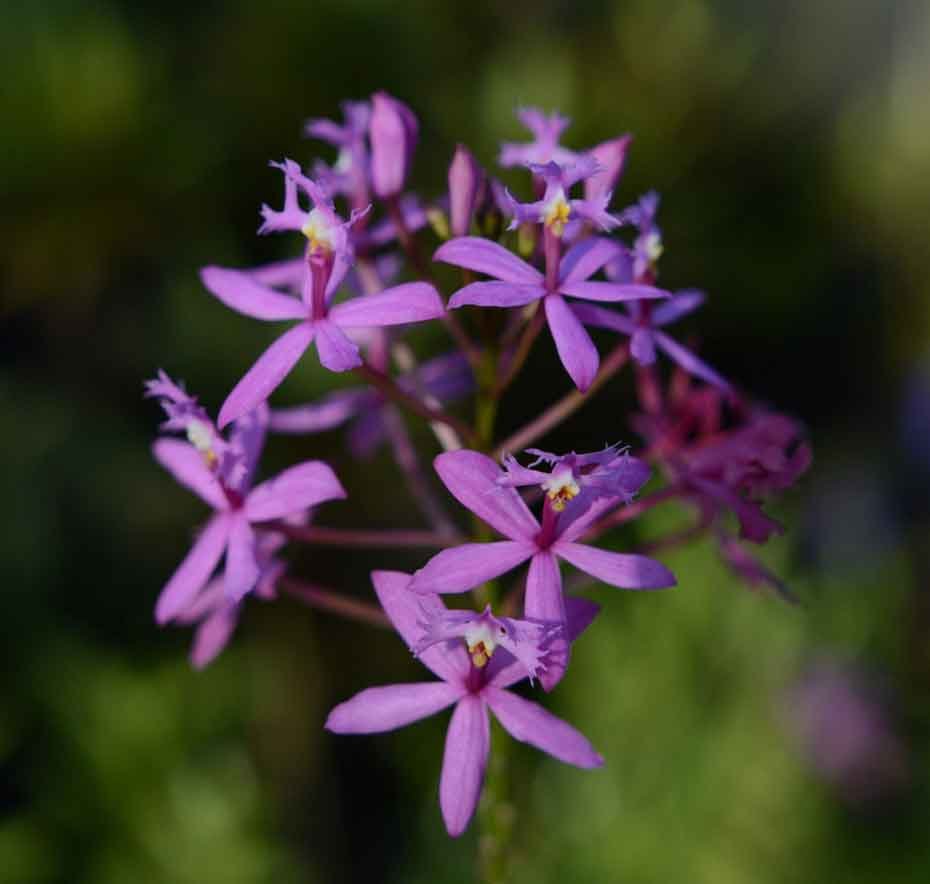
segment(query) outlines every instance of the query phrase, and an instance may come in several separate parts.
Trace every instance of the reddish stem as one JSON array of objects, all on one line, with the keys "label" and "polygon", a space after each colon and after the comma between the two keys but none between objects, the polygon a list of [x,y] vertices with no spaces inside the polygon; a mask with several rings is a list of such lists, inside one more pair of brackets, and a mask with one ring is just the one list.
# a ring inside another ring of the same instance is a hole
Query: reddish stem
[{"label": "reddish stem", "polygon": [[380,609],[368,603],[346,597],[332,590],[288,577],[282,577],[276,584],[283,592],[309,605],[352,620],[383,628],[391,628],[390,620]]},{"label": "reddish stem", "polygon": [[443,548],[461,539],[456,535],[414,530],[370,531],[343,530],[317,526],[298,526],[279,521],[263,523],[260,527],[280,533],[291,539],[305,543],[344,548],[401,548],[405,547],[428,548]]}]

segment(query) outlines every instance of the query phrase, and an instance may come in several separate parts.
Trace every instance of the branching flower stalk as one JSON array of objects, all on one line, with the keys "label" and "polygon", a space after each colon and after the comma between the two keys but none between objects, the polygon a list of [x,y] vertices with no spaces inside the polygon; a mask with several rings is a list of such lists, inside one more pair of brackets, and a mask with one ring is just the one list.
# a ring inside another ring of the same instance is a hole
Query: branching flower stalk
[{"label": "branching flower stalk", "polygon": [[[344,104],[344,123],[312,119],[304,131],[338,149],[334,165],[318,160],[307,170],[291,159],[273,163],[285,184],[281,209],[262,205],[260,233],[290,236],[293,258],[253,268],[204,267],[200,279],[212,297],[248,318],[292,324],[235,384],[213,420],[192,394],[162,371],[145,388],[167,414],[153,452],[157,461],[213,511],[156,602],[156,621],[197,627],[190,659],[199,668],[214,660],[231,638],[248,598],[292,597],[327,614],[393,630],[437,681],[368,688],[333,708],[324,725],[333,734],[369,734],[393,729],[452,708],[438,785],[442,820],[451,837],[461,836],[479,809],[478,870],[482,882],[506,882],[520,815],[509,794],[508,759],[516,739],[580,769],[598,768],[604,760],[580,731],[509,688],[523,682],[552,692],[569,668],[572,646],[595,621],[600,607],[575,592],[594,583],[641,592],[688,584],[651,555],[703,536],[710,537],[732,572],[749,586],[791,600],[790,590],[748,551],[782,529],[762,508],[763,499],[792,485],[811,463],[810,449],[797,421],[759,407],[665,329],[702,305],[703,293],[659,285],[658,195],[649,192],[623,210],[610,208],[632,141],[626,134],[581,151],[560,144],[569,120],[528,108],[518,112],[533,139],[501,146],[499,165],[525,169],[527,202],[509,192],[460,144],[450,163],[446,193],[424,196],[408,189],[420,129],[411,109],[382,91],[369,100]],[[347,495],[332,466],[311,458],[258,482],[262,452],[269,435],[329,433],[344,427],[348,438],[340,470],[368,470],[372,452],[387,444],[402,481],[425,521],[382,530],[365,524],[360,510],[351,528],[326,527],[325,514]],[[349,549],[422,551],[425,561],[414,574],[376,569],[369,587],[323,587],[311,576],[290,576],[283,553],[289,542]],[[524,369],[533,350],[553,347],[572,387],[506,439],[498,438],[497,418],[526,381]],[[553,453],[533,447],[599,395],[632,363],[637,398],[624,411],[615,400],[598,412],[607,447],[586,453]],[[311,350],[323,371],[355,373],[361,384],[301,405],[280,407],[275,390]],[[675,500],[695,510],[694,521],[635,550],[615,551],[616,529],[655,507]],[[450,353],[426,353],[407,329],[435,321],[454,346]],[[414,440],[428,438],[436,476],[430,475]],[[588,329],[619,337],[602,356]],[[432,434],[410,433],[407,421],[425,421]],[[512,591],[503,594],[502,578],[518,568]],[[460,596],[459,607],[446,607],[446,596]]]}]

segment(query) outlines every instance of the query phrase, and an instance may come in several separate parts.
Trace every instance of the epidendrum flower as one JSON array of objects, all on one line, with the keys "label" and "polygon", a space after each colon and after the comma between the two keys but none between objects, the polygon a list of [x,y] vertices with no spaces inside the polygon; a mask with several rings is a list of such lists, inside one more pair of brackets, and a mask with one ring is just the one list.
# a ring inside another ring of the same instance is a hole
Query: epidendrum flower
[{"label": "epidendrum flower", "polygon": [[[506,474],[488,457],[475,451],[461,450],[438,455],[433,463],[442,481],[457,500],[507,539],[488,543],[468,543],[441,551],[413,576],[409,587],[414,593],[463,593],[530,560],[526,582],[524,615],[527,619],[553,623],[566,623],[566,605],[563,597],[559,561],[563,559],[588,574],[615,587],[630,589],[658,589],[676,585],[675,577],[663,564],[642,555],[614,553],[577,542],[601,511],[600,504],[591,505],[586,512],[565,521],[551,505],[544,506],[542,525],[536,520],[515,488],[499,482]],[[551,689],[562,673],[542,673],[540,679],[545,689]],[[638,478],[630,475],[632,482],[626,493],[636,493]]]},{"label": "epidendrum flower", "polygon": [[570,124],[570,119],[557,113],[546,115],[538,108],[522,108],[517,111],[518,120],[533,134],[534,138],[532,142],[520,144],[512,143],[503,143],[497,163],[503,167],[524,166],[531,163],[543,164],[553,161],[560,163],[572,163],[578,158],[578,153],[561,146],[559,142],[562,134]]},{"label": "epidendrum flower", "polygon": [[[334,391],[315,403],[271,410],[270,428],[273,432],[293,434],[318,433],[352,421],[352,426],[349,432],[349,448],[354,456],[362,458],[369,456],[384,441],[386,432],[383,409],[389,404],[379,392],[368,387],[356,387]],[[425,393],[441,402],[451,402],[467,394],[474,386],[473,377],[466,358],[458,353],[450,353],[424,362],[411,372],[396,377],[398,387],[410,393]]]},{"label": "epidendrum flower", "polygon": [[[416,595],[408,591],[409,575],[399,572],[375,571],[371,578],[382,607],[409,648],[419,648],[418,659],[442,681],[394,685],[367,689],[331,710],[325,726],[330,731],[342,734],[367,734],[393,730],[427,717],[455,704],[446,739],[439,789],[440,808],[448,832],[453,838],[464,832],[478,803],[490,748],[489,709],[512,737],[534,746],[565,762],[585,769],[602,766],[603,759],[580,732],[536,704],[506,690],[528,676],[524,648],[538,648],[538,637],[525,633],[512,638],[520,656],[513,655],[504,644],[478,665],[457,628],[443,636],[423,635],[424,610],[436,622],[449,624],[448,613],[437,594]],[[573,641],[597,614],[597,606],[577,598],[569,608],[568,638]],[[484,625],[498,629],[509,621],[486,619]]]},{"label": "epidendrum flower", "polygon": [[[264,230],[299,230],[308,238],[308,257],[301,300],[259,283],[250,272],[209,266],[200,273],[206,289],[228,306],[248,316],[269,321],[290,320],[299,321],[272,344],[233,389],[220,409],[219,424],[220,428],[267,399],[287,375],[310,345],[314,342],[322,365],[338,373],[363,364],[357,347],[344,332],[348,329],[397,325],[437,318],[444,312],[441,300],[431,284],[419,282],[409,283],[333,305],[330,299],[350,266],[351,252],[345,226],[318,185],[301,174],[296,163],[287,161],[279,167],[285,173],[286,191],[284,208],[280,213],[264,207]],[[297,187],[309,196],[315,207],[306,213],[298,204]]]},{"label": "epidendrum flower", "polygon": [[371,112],[370,103],[363,101],[346,101],[341,105],[345,122],[342,126],[330,120],[317,118],[308,120],[303,130],[307,136],[325,141],[338,149],[337,161],[331,168],[320,160],[314,165],[314,173],[331,195],[342,194],[348,197],[354,209],[363,210],[369,204],[369,158],[366,140]]},{"label": "epidendrum flower", "polygon": [[[218,441],[204,446],[199,413],[185,429],[195,442],[163,437],[154,442],[153,453],[157,461],[180,482],[215,510],[186,556],[163,589],[156,605],[156,620],[161,624],[187,614],[225,552],[224,596],[235,604],[254,588],[262,575],[261,560],[266,557],[260,549],[252,524],[300,515],[323,501],[343,498],[347,495],[331,468],[321,461],[307,461],[287,469],[274,478],[252,488],[252,479],[263,444],[268,420],[266,407],[239,416],[227,442],[208,421],[210,437]],[[184,390],[177,385],[165,386],[161,377],[148,385],[148,394],[161,399],[171,420],[177,421],[178,393]]]},{"label": "epidendrum flower", "polygon": [[472,283],[458,290],[449,301],[450,309],[470,305],[488,307],[522,307],[541,300],[548,325],[563,365],[576,386],[583,391],[589,387],[599,368],[599,357],[596,347],[564,297],[613,302],[643,299],[665,299],[669,293],[648,285],[599,281],[589,279],[619,254],[622,247],[607,238],[592,237],[576,244],[561,257],[555,279],[551,280],[499,244],[477,237],[460,237],[443,244],[434,255],[434,259],[492,276],[493,280]]}]

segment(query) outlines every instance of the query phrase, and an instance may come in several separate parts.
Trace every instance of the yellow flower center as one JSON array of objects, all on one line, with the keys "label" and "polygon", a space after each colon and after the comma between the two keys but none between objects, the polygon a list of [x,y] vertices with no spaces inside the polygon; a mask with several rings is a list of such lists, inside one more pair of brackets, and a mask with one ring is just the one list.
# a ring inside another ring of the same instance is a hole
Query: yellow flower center
[{"label": "yellow flower center", "polygon": [[317,209],[313,209],[308,215],[301,231],[308,240],[312,251],[317,253],[322,252],[327,253],[333,251],[333,242],[332,229],[326,218]]},{"label": "yellow flower center", "polygon": [[565,197],[564,192],[561,191],[546,205],[543,217],[543,221],[546,227],[550,228],[555,235],[560,237],[571,214],[571,206]]},{"label": "yellow flower center", "polygon": [[580,493],[580,489],[570,469],[564,469],[553,473],[547,481],[542,483],[542,487],[551,503],[552,509],[558,512],[563,512],[565,505]]},{"label": "yellow flower center", "polygon": [[476,668],[483,668],[489,661],[497,645],[491,628],[486,623],[480,622],[471,626],[466,632],[464,638],[472,662]]}]

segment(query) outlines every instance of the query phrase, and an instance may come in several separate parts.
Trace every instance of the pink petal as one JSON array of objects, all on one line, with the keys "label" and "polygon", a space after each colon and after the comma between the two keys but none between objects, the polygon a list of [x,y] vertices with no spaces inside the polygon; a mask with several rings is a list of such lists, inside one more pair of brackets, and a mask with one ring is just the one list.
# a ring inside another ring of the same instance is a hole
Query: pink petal
[{"label": "pink petal", "polygon": [[376,294],[353,298],[331,308],[328,317],[339,326],[350,327],[389,326],[424,321],[438,318],[444,314],[443,304],[435,288],[427,283],[415,282],[397,286]]},{"label": "pink petal", "polygon": [[656,358],[655,349],[655,345],[652,330],[646,327],[637,327],[631,337],[630,344],[630,353],[636,361],[643,365],[650,365],[654,363]]},{"label": "pink petal", "polygon": [[616,553],[581,544],[558,540],[552,549],[555,553],[581,570],[615,587],[627,589],[658,589],[675,586],[678,582],[671,571],[659,562],[641,555]]},{"label": "pink petal", "polygon": [[190,654],[190,660],[193,667],[197,669],[202,669],[215,659],[225,647],[235,630],[238,621],[240,606],[234,603],[229,603],[214,612],[201,623],[196,631],[192,648]]},{"label": "pink petal", "polygon": [[676,293],[665,302],[655,307],[652,313],[652,320],[655,325],[665,325],[674,322],[698,308],[705,300],[705,294],[698,290],[683,290]]},{"label": "pink petal", "polygon": [[370,403],[373,398],[368,390],[360,389],[337,391],[314,403],[282,409],[276,409],[271,412],[269,426],[272,432],[292,434],[307,434],[321,432],[338,426],[356,415],[366,402]]},{"label": "pink petal", "polygon": [[346,492],[331,468],[321,461],[307,461],[285,470],[277,476],[255,487],[249,494],[245,503],[245,514],[250,521],[266,521],[297,513],[326,500],[346,498]]},{"label": "pink petal", "polygon": [[509,571],[529,558],[533,552],[533,547],[525,541],[499,541],[501,542],[467,544],[444,550],[436,555],[422,568],[414,573],[410,588],[414,593],[453,593],[465,591]]},{"label": "pink petal", "polygon": [[210,519],[186,556],[163,589],[156,604],[155,615],[157,623],[163,624],[173,619],[184,610],[206,583],[220,559],[225,548],[230,527],[228,517],[224,514],[219,514]]},{"label": "pink petal", "polygon": [[597,373],[599,362],[598,352],[586,331],[562,298],[557,295],[548,295],[544,301],[547,320],[560,358],[566,370],[578,389],[582,392],[586,391]]},{"label": "pink petal", "polygon": [[573,643],[590,625],[601,611],[601,606],[587,599],[579,597],[566,597],[564,601],[566,612],[566,629],[569,640]]},{"label": "pink petal", "polygon": [[378,733],[393,730],[432,715],[458,700],[465,692],[464,687],[450,685],[444,682],[425,682],[370,688],[357,694],[349,700],[338,705],[331,711],[325,724],[326,729],[335,733]]},{"label": "pink petal", "polygon": [[476,696],[470,695],[462,698],[456,706],[447,733],[440,784],[440,804],[443,818],[449,835],[455,838],[464,832],[473,814],[479,798],[490,748],[490,734],[489,719],[485,703]]},{"label": "pink petal", "polygon": [[656,330],[653,334],[657,345],[675,362],[691,374],[725,391],[729,391],[731,387],[729,383],[705,362],[665,333]]},{"label": "pink petal", "polygon": [[559,290],[562,294],[587,300],[610,302],[663,299],[668,297],[668,292],[651,286],[636,284],[622,284],[610,282],[590,281],[577,281],[559,285]]},{"label": "pink petal", "polygon": [[260,572],[256,557],[256,537],[249,522],[242,512],[238,512],[230,518],[230,528],[227,545],[224,590],[227,599],[232,602],[238,602],[256,585]]},{"label": "pink petal", "polygon": [[[564,624],[567,618],[558,562],[555,556],[548,550],[536,554],[531,561],[527,576],[524,606],[524,615],[527,619]],[[570,656],[570,642],[567,635],[560,635],[551,642],[545,670],[538,679],[545,690],[550,691],[562,680],[568,665]],[[495,680],[495,685],[504,686],[501,682]]]},{"label": "pink petal", "polygon": [[171,438],[161,438],[154,443],[152,449],[154,457],[180,483],[195,493],[214,509],[222,510],[228,508],[228,503],[220,485],[215,476],[207,467],[200,452],[187,442]]},{"label": "pink petal", "polygon": [[596,327],[611,329],[629,335],[633,335],[637,328],[635,322],[628,316],[610,309],[583,303],[573,303],[571,307],[573,312],[580,321],[586,325],[592,325]]},{"label": "pink petal", "polygon": [[489,686],[483,690],[483,695],[500,723],[516,740],[530,744],[563,762],[587,769],[603,766],[603,759],[581,733],[537,704],[495,687]]},{"label": "pink petal", "polygon": [[464,306],[476,306],[506,308],[526,305],[545,296],[546,292],[542,286],[536,285],[515,284],[508,282],[488,281],[469,284],[456,292],[449,300],[449,308],[454,309]]},{"label": "pink petal", "polygon": [[434,252],[433,261],[440,261],[479,272],[506,282],[516,283],[539,284],[543,279],[542,274],[504,247],[487,239],[469,236],[451,239]]},{"label": "pink petal", "polygon": [[220,411],[218,423],[220,429],[266,400],[288,374],[306,350],[314,336],[314,326],[308,322],[301,322],[286,332],[268,347],[228,396]]},{"label": "pink petal", "polygon": [[271,263],[252,268],[246,271],[253,280],[261,285],[275,287],[283,287],[299,291],[302,285],[307,269],[307,264],[303,258],[296,258]]},{"label": "pink petal", "polygon": [[272,290],[259,283],[251,273],[212,266],[202,268],[200,275],[204,286],[223,303],[242,314],[262,320],[276,320],[301,319],[307,317],[307,307],[298,299]]},{"label": "pink petal", "polygon": [[341,372],[349,370],[362,364],[358,348],[344,333],[336,324],[327,319],[315,322],[316,344],[320,361],[323,366],[334,372]]},{"label": "pink petal", "polygon": [[[371,578],[381,606],[408,647],[413,648],[423,636],[422,622],[432,614],[444,614],[446,609],[438,596],[418,594],[409,590],[411,575],[400,572],[373,571]],[[436,645],[420,653],[417,658],[439,677],[450,684],[463,685],[472,665],[464,646],[460,645]]]},{"label": "pink petal", "polygon": [[600,269],[623,253],[623,247],[618,243],[603,237],[592,237],[575,244],[562,258],[560,264],[560,286],[571,283],[586,280]]},{"label": "pink petal", "polygon": [[434,461],[434,466],[442,481],[457,500],[504,536],[514,539],[532,539],[541,528],[516,489],[498,486],[497,479],[504,474],[493,459],[474,451],[461,450],[438,455]]}]

